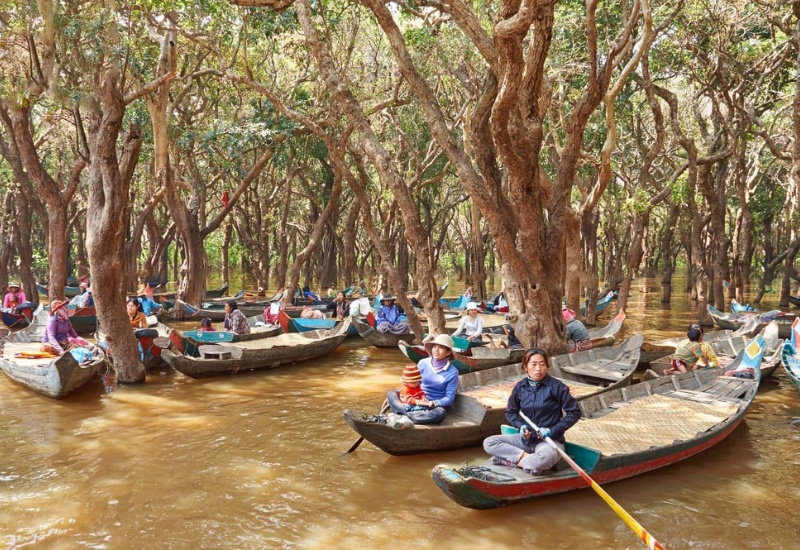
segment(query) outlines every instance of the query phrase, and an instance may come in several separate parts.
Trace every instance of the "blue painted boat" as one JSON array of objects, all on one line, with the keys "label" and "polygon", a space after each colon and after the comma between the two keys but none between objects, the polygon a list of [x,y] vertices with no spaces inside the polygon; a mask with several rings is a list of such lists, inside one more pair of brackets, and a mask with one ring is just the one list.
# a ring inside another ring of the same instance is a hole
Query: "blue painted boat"
[{"label": "blue painted boat", "polygon": [[792,330],[791,337],[785,343],[782,352],[782,362],[787,376],[798,392],[800,392],[800,318],[796,318],[792,325]]},{"label": "blue painted boat", "polygon": [[[616,291],[612,291],[605,296],[597,302],[596,309],[597,316],[607,309],[611,302],[616,298],[618,294]],[[586,307],[584,303],[580,308],[580,312],[581,316],[586,316]]]},{"label": "blue painted boat", "polygon": [[731,301],[731,310],[736,313],[749,312],[755,312],[759,310],[749,304],[744,305],[739,303],[737,300],[733,299]]},{"label": "blue painted boat", "polygon": [[[81,294],[80,287],[76,286],[64,286],[64,296],[67,298],[71,298]],[[41,283],[36,282],[35,285],[37,290],[41,295],[45,296],[49,296],[49,287]]]},{"label": "blue painted boat", "polygon": [[[341,322],[331,318],[320,319],[292,318],[287,315],[282,310],[279,316],[279,321],[283,328],[284,332],[289,333],[296,333],[309,332],[322,329],[328,330],[332,329]],[[357,330],[352,324],[347,333],[348,337],[360,335]]]},{"label": "blue painted boat", "polygon": [[37,306],[35,303],[29,302],[24,302],[16,307],[14,311],[2,311],[2,322],[10,329],[19,329],[27,326],[33,321],[33,313]]}]

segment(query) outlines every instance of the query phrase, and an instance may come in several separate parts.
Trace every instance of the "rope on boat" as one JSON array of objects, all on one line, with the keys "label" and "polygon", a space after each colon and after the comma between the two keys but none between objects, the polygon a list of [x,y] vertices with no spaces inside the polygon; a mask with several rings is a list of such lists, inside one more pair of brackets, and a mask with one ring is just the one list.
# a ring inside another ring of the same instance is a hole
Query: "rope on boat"
[{"label": "rope on boat", "polygon": [[478,466],[467,466],[453,470],[463,477],[468,478],[470,477],[484,481],[495,483],[504,483],[517,481],[514,476],[496,471],[486,467]]}]

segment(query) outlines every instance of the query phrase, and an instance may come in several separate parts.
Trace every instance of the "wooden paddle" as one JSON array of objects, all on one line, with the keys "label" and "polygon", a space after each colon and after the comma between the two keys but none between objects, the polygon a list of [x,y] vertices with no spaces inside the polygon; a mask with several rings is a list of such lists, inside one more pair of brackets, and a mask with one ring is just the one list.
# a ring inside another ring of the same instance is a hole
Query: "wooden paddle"
[{"label": "wooden paddle", "polygon": [[[365,437],[361,436],[355,442],[352,446],[348,449],[347,454],[354,452],[363,441]],[[384,413],[390,408],[387,400],[385,400],[380,411],[379,410],[379,415]]]},{"label": "wooden paddle", "polygon": [[[664,550],[663,546],[646,530],[606,492],[562,449],[549,437],[544,440],[553,447],[559,454],[590,486],[617,514],[651,550],[657,549]],[[538,426],[521,411],[519,411],[519,415],[531,426],[536,433],[539,429]]]}]

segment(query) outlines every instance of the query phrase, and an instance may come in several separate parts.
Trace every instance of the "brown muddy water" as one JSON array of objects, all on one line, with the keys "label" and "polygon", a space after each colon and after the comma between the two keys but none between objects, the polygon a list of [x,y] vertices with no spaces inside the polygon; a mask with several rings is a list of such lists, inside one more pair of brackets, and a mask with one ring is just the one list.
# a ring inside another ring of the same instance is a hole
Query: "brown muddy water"
[{"label": "brown muddy water", "polygon": [[[320,360],[270,371],[196,381],[166,369],[154,372],[144,385],[106,393],[100,379],[64,401],[55,401],[33,394],[0,374],[0,548],[245,548],[338,548],[497,549],[540,548],[644,548],[637,538],[590,489],[497,510],[473,511],[454,504],[431,482],[430,471],[434,464],[484,460],[481,448],[407,457],[390,457],[365,441],[353,455],[344,454],[357,438],[341,417],[344,408],[377,411],[387,390],[397,385],[404,360],[399,351],[372,348],[350,338],[339,350]],[[679,464],[604,488],[667,548],[798,548],[800,496],[796,481],[800,476],[800,424],[800,398],[780,369],[773,379],[765,380],[743,424],[716,448]],[[625,334],[642,331],[651,339],[677,335],[694,319],[693,306],[682,293],[664,308],[656,281],[638,281],[630,301]],[[598,322],[607,323],[609,311]]]}]

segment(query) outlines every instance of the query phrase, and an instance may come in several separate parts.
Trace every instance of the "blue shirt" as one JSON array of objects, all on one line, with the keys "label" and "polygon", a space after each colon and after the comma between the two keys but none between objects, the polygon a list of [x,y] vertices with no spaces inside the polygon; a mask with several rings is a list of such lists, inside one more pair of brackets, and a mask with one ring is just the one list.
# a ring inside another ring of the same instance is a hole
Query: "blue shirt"
[{"label": "blue shirt", "polygon": [[396,325],[401,323],[399,310],[395,305],[389,306],[382,305],[377,312],[376,319],[376,323],[384,322],[384,321],[389,323],[389,325]]},{"label": "blue shirt", "polygon": [[438,373],[433,370],[430,357],[422,359],[418,364],[421,376],[422,376],[421,385],[427,399],[431,401],[437,401],[438,405],[445,407],[452,405],[455,397],[458,384],[458,370],[451,364],[444,370]]},{"label": "blue shirt", "polygon": [[511,424],[518,428],[529,425],[519,415],[520,410],[540,428],[548,428],[552,430],[551,438],[562,443],[566,442],[563,434],[581,418],[581,411],[576,401],[564,383],[550,376],[546,375],[536,386],[532,387],[527,376],[515,385],[507,404],[506,417]]},{"label": "blue shirt", "polygon": [[138,299],[142,306],[143,313],[147,316],[152,314],[154,310],[161,310],[161,305],[157,303],[149,297],[144,296],[140,296]]}]

